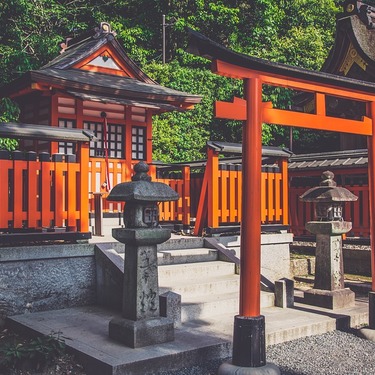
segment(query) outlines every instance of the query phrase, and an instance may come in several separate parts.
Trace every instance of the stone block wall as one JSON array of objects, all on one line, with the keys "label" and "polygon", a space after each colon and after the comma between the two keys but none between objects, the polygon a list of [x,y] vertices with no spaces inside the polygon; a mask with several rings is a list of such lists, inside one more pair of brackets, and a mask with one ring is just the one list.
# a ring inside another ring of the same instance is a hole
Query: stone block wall
[{"label": "stone block wall", "polygon": [[84,244],[71,244],[67,245],[53,245],[33,246],[0,248],[0,317],[25,313],[92,304],[96,302],[96,275],[94,255],[94,245]]},{"label": "stone block wall", "polygon": [[[293,240],[293,235],[290,233],[266,233],[261,235],[261,281],[263,290],[274,290],[274,285],[275,281],[284,278],[291,278],[290,261],[290,254],[289,247]],[[224,236],[219,238],[219,242],[230,249],[235,250],[237,257],[240,257],[240,236]]]}]

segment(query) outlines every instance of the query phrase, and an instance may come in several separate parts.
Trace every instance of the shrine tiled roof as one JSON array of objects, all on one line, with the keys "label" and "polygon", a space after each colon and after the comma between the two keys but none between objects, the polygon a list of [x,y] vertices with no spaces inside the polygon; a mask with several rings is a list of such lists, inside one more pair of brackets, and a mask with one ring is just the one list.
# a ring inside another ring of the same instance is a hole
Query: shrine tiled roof
[{"label": "shrine tiled roof", "polygon": [[19,139],[37,140],[58,141],[83,142],[94,141],[98,140],[90,130],[75,129],[61,128],[48,125],[31,124],[21,123],[8,123],[0,122],[0,137]]},{"label": "shrine tiled roof", "polygon": [[329,55],[322,68],[323,71],[367,81],[375,82],[375,7],[361,1],[347,0],[343,6],[344,11],[337,16],[336,32],[334,45]]},{"label": "shrine tiled roof", "polygon": [[368,163],[368,153],[366,149],[362,149],[358,150],[350,150],[330,152],[295,155],[290,158],[289,161],[288,168],[293,171],[300,170],[309,170],[327,168],[353,168],[366,167]]},{"label": "shrine tiled roof", "polygon": [[95,72],[87,71],[76,69],[67,69],[67,70],[51,68],[46,68],[35,71],[31,71],[30,74],[33,80],[37,80],[41,82],[51,83],[56,85],[63,84],[66,89],[72,89],[81,90],[85,92],[92,93],[99,92],[113,97],[136,98],[146,98],[152,100],[180,100],[195,103],[199,102],[201,97],[197,95],[193,95],[155,84],[151,84],[142,82],[133,78],[123,77]]}]

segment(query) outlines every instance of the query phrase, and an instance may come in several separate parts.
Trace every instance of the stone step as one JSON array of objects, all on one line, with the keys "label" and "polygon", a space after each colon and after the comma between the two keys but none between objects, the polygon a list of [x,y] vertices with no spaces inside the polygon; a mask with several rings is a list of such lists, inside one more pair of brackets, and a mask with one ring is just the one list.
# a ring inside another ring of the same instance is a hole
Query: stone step
[{"label": "stone step", "polygon": [[218,277],[228,275],[233,275],[235,271],[235,265],[232,263],[220,261],[213,261],[209,262],[192,263],[184,264],[163,265],[158,267],[159,277],[159,285],[171,285],[182,280],[186,280],[190,281],[199,278],[204,278],[211,277],[214,275]]},{"label": "stone step", "polygon": [[[184,322],[200,319],[208,318],[222,314],[231,314],[235,315],[238,314],[239,308],[239,292],[235,293],[228,293],[191,296],[187,298],[182,297],[181,321]],[[269,292],[261,292],[261,307],[264,308],[274,306],[274,294]]]},{"label": "stone step", "polygon": [[172,291],[179,294],[185,298],[192,295],[208,295],[224,293],[238,293],[240,284],[239,275],[224,275],[219,277],[215,276],[203,279],[199,278],[192,280],[180,282],[175,280],[172,285],[159,282],[159,290],[160,294],[168,291]]},{"label": "stone step", "polygon": [[158,258],[158,265],[178,264],[187,263],[205,262],[217,260],[217,251],[212,249],[206,248],[190,248],[188,249],[166,250],[159,250],[157,254]]}]

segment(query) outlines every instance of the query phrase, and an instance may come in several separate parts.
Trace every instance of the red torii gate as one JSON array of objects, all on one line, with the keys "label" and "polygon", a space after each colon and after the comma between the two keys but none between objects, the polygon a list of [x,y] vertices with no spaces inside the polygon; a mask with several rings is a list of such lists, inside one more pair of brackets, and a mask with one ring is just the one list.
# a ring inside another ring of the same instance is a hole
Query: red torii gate
[{"label": "red torii gate", "polygon": [[[242,159],[243,167],[241,241],[240,306],[239,317],[256,319],[260,317],[260,291],[261,265],[260,261],[261,217],[260,197],[261,193],[261,138],[263,122],[281,125],[364,135],[368,136],[369,161],[368,165],[370,197],[372,291],[375,292],[375,222],[374,218],[375,208],[375,136],[375,84],[333,75],[275,63],[234,52],[190,29],[190,38],[188,52],[207,58],[212,61],[211,69],[214,73],[244,81],[244,99],[234,98],[233,103],[215,102],[215,117],[243,120],[243,155]],[[315,113],[307,113],[273,108],[271,103],[262,103],[262,88],[264,84],[307,92],[315,96]],[[245,342],[244,336],[251,336],[255,328],[246,327],[246,320],[235,322],[233,349],[233,365],[248,367],[259,367],[265,365],[264,343],[252,343],[250,338],[250,356],[241,347]],[[366,114],[360,121],[356,120],[327,116],[325,99],[327,95],[366,103]],[[370,302],[370,327],[375,329],[372,307],[375,304]],[[257,330],[264,330],[264,323],[255,323]]]}]

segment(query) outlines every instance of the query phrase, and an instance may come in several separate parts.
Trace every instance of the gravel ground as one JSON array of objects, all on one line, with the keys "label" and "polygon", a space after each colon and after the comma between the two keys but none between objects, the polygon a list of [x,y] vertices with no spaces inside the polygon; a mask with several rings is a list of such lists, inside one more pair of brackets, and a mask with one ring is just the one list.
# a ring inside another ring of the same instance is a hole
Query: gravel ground
[{"label": "gravel ground", "polygon": [[334,331],[322,335],[312,336],[269,347],[267,351],[267,360],[277,365],[280,369],[283,375],[354,375],[375,374],[375,343],[358,337],[352,334],[339,331]]},{"label": "gravel ground", "polygon": [[[276,364],[279,368],[282,375],[364,375],[375,374],[375,342],[362,339],[352,334],[339,331],[333,331],[325,334],[307,337],[280,344],[274,345],[267,348],[267,361]],[[223,361],[212,361],[202,366],[182,369],[175,372],[163,372],[158,375],[212,375],[217,374],[217,369]]]}]

